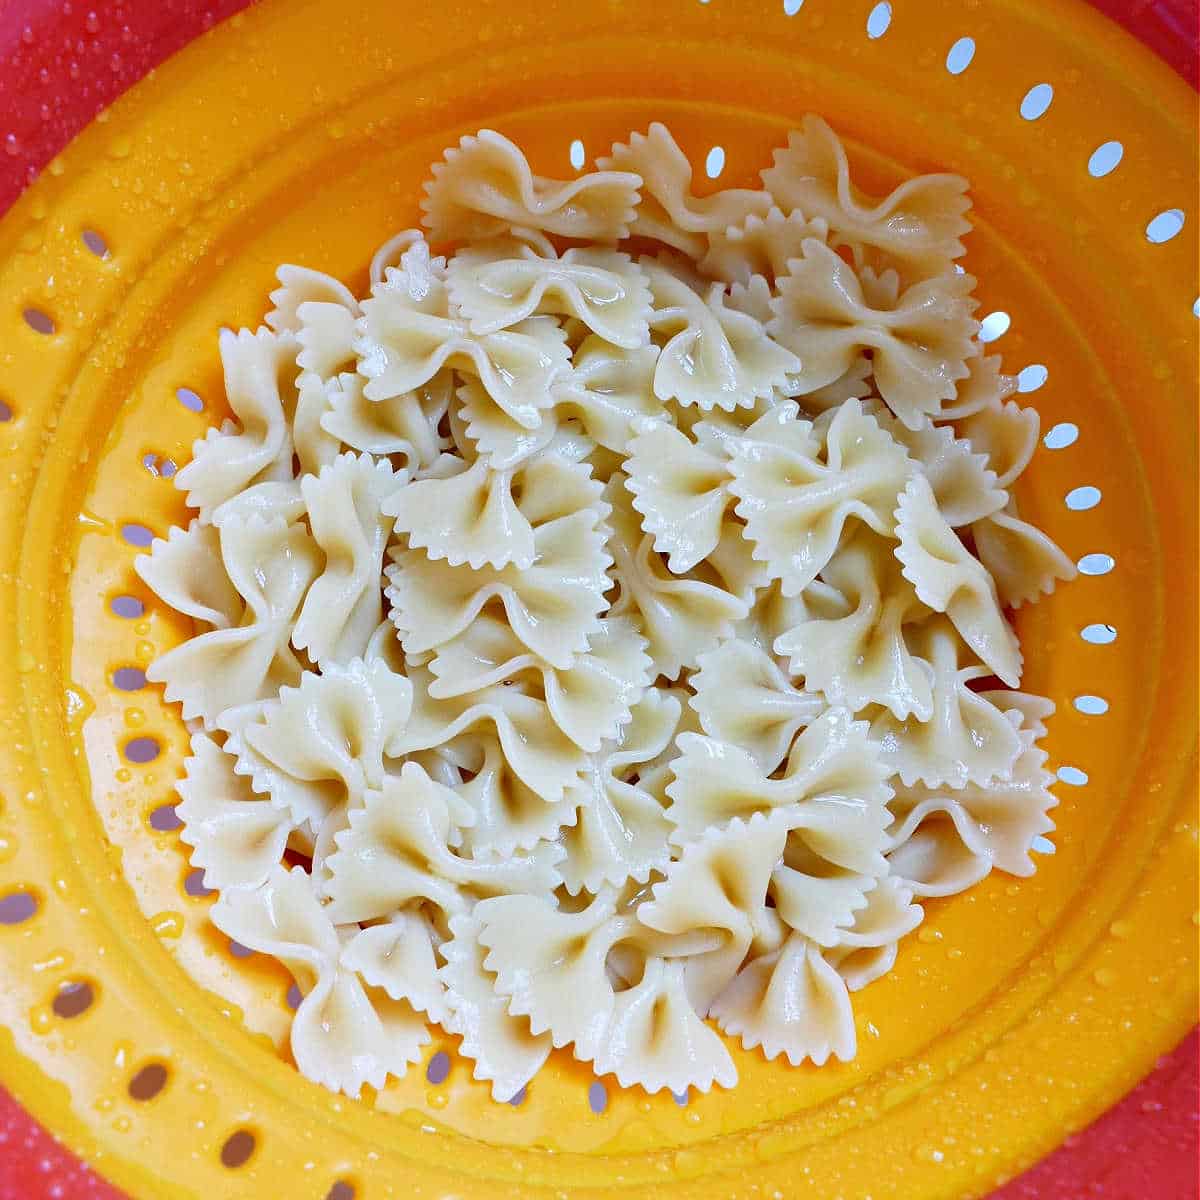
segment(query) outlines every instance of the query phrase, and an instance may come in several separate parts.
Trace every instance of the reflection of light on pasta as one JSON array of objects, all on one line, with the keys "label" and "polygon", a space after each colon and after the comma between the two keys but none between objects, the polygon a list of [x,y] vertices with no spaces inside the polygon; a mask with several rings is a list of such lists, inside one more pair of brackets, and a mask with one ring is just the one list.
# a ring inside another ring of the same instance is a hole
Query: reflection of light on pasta
[{"label": "reflection of light on pasta", "polygon": [[[850,995],[890,969],[926,898],[959,893],[995,869],[1027,876],[1053,827],[1043,738],[1050,702],[1018,691],[1024,656],[1003,610],[1037,599],[1077,569],[1055,544],[1020,516],[1011,490],[1039,445],[1039,416],[1012,397],[1047,382],[1036,363],[1012,379],[981,351],[1003,314],[981,331],[970,276],[957,268],[969,203],[962,178],[923,175],[878,198],[855,186],[842,145],[822,120],[808,116],[762,174],[763,187],[693,195],[693,163],[660,124],[613,147],[596,171],[562,181],[535,176],[520,149],[495,132],[464,138],[435,167],[423,202],[426,230],[400,233],[376,253],[365,299],[314,269],[282,266],[264,329],[220,334],[230,420],[208,432],[174,480],[198,515],[136,560],[143,581],[197,630],[146,670],[197,726],[176,811],[193,864],[221,894],[211,918],[238,945],[279,958],[297,982],[291,1051],[302,1073],[350,1096],[404,1072],[440,1023],[501,1101],[519,1096],[554,1046],[647,1091],[733,1086],[737,1072],[717,1029],[794,1064],[855,1054]],[[966,69],[972,48],[959,42],[947,69]],[[1058,425],[1045,444],[1068,446],[1075,428]],[[1067,498],[1079,510],[1100,499],[1085,487]],[[1103,712],[1103,699],[1078,696],[1080,712]],[[723,153],[710,149],[706,174],[721,174]],[[871,18],[880,37],[891,11],[881,4]],[[1058,779],[1081,786],[1087,776],[1067,765]],[[1093,625],[1082,636],[1103,643],[1116,633]]]}]

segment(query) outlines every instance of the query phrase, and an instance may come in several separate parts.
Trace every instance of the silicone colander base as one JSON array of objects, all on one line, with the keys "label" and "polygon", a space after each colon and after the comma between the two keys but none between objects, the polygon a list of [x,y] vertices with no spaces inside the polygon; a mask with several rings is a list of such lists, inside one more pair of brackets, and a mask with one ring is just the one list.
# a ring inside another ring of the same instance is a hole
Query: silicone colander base
[{"label": "silicone colander base", "polygon": [[[135,1196],[323,1196],[340,1180],[365,1197],[737,1196],[962,1196],[984,1192],[1110,1103],[1185,1029],[1195,1009],[1194,572],[1195,219],[1162,245],[1145,237],[1156,216],[1192,205],[1192,95],[1113,28],[1076,5],[897,3],[887,23],[868,5],[727,3],[468,5],[450,13],[395,12],[380,0],[343,22],[327,5],[266,3],[198,41],[78,139],[0,226],[0,397],[12,419],[0,426],[8,520],[0,531],[1,651],[17,669],[4,681],[0,901],[28,895],[33,915],[0,927],[4,1081],[40,1116]],[[420,180],[447,144],[486,123],[515,138],[542,172],[567,176],[575,139],[590,157],[654,118],[667,121],[697,165],[698,188],[749,183],[802,113],[813,109],[839,127],[864,185],[883,189],[911,169],[954,168],[972,179],[977,221],[967,257],[985,309],[1012,317],[994,348],[1022,378],[1049,434],[1019,495],[1025,512],[1093,571],[1018,619],[1029,662],[1024,686],[1059,703],[1048,749],[1064,776],[1054,854],[1029,881],[995,875],[967,895],[933,905],[891,974],[856,997],[860,1053],[852,1064],[796,1069],[736,1051],[740,1087],[679,1103],[605,1085],[603,1113],[586,1068],[557,1056],[519,1106],[496,1106],[459,1059],[437,1086],[418,1068],[361,1105],[302,1081],[285,1058],[288,976],[262,956],[237,957],[211,927],[176,832],[164,827],[187,738],[176,714],[135,673],[189,630],[141,589],[131,568],[141,540],[187,518],[169,473],[222,410],[215,327],[259,322],[276,263],[302,261],[364,286],[373,246],[416,219]],[[1100,179],[1088,173],[1093,151],[1109,140],[1123,144],[1121,165]],[[63,987],[87,984],[93,1001],[79,1016],[61,1016]],[[1055,88],[1049,110],[1027,121],[1022,98],[1041,82]],[[969,36],[975,52],[959,75],[945,67],[950,47]],[[162,1088],[141,1101],[128,1088],[161,1064]],[[711,147],[725,150],[720,179],[703,180]],[[1080,487],[1102,492],[1094,508],[1066,506]],[[1077,697],[1101,697],[1104,713],[1079,711]]]}]

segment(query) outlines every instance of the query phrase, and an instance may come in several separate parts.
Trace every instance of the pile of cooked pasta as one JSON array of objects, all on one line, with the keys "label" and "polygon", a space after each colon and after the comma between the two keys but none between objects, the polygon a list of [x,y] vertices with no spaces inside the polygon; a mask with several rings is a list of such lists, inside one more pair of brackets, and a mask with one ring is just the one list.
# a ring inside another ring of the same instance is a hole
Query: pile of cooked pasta
[{"label": "pile of cooked pasta", "polygon": [[227,936],[286,965],[302,993],[289,1040],[301,1073],[353,1097],[418,1061],[432,1022],[455,1035],[498,1101],[514,1097],[558,1046],[625,1085],[683,1093],[737,1082],[723,1033],[794,1064],[855,1055],[851,994],[889,970],[928,898],[957,894],[993,870],[1031,874],[1031,846],[1053,826],[1042,738],[1051,703],[1019,691],[1023,655],[1005,614],[1073,575],[1071,560],[1018,513],[1011,489],[1036,448],[1039,421],[978,342],[972,279],[957,266],[969,203],[961,177],[914,177],[880,200],[854,186],[837,136],[811,115],[762,173],[762,188],[693,196],[690,162],[661,124],[616,146],[591,172],[565,182],[535,176],[520,149],[494,131],[465,138],[434,167],[423,204],[425,232],[404,231],[377,252],[366,299],[315,269],[283,266],[264,328],[219,336],[231,419],[199,441],[175,480],[198,515],[136,562],[143,581],[198,630],[151,666],[194,730],[177,808],[193,863],[220,894],[210,917]]}]

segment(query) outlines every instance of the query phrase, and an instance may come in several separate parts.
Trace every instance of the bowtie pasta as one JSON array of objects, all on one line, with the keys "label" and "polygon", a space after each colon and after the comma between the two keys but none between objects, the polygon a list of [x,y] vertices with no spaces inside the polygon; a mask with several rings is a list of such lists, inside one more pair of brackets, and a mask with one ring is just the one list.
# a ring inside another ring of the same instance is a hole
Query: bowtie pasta
[{"label": "bowtie pasta", "polygon": [[733,1087],[738,1075],[722,1034],[794,1064],[856,1054],[851,994],[889,970],[928,898],[955,895],[996,869],[1027,876],[1055,803],[1040,743],[1052,704],[1019,691],[1024,656],[1006,613],[1074,575],[1070,559],[1018,512],[1012,489],[1036,447],[1039,421],[979,342],[972,278],[958,266],[969,203],[962,178],[923,175],[878,198],[854,184],[842,144],[824,121],[809,115],[752,188],[694,196],[691,163],[665,127],[654,123],[569,182],[536,176],[519,147],[492,130],[462,139],[433,170],[422,205],[425,230],[404,230],[376,253],[365,298],[311,267],[281,266],[265,327],[219,335],[231,419],[198,440],[176,483],[197,515],[136,561],[142,580],[196,629],[147,671],[194,726],[177,808],[192,863],[221,894],[211,919],[228,936],[285,964],[303,995],[290,1032],[294,1061],[307,1077],[352,1096],[405,1072],[440,1023],[501,1102],[519,1093],[557,1047],[647,1092]]}]

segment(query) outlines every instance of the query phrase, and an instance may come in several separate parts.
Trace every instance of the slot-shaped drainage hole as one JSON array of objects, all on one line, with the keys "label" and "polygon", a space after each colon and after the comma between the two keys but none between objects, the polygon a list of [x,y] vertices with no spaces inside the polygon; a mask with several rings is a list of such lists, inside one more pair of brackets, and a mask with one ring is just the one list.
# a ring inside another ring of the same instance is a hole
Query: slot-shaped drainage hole
[{"label": "slot-shaped drainage hole", "polygon": [[126,523],[121,528],[121,536],[128,544],[140,548],[145,548],[150,546],[154,539],[154,532],[142,524],[135,523]]},{"label": "slot-shaped drainage hole", "polygon": [[160,755],[161,747],[157,740],[151,737],[137,737],[126,743],[123,749],[123,754],[126,760],[137,765],[143,765],[153,761]]},{"label": "slot-shaped drainage hole", "polygon": [[145,605],[138,597],[125,594],[113,597],[110,603],[110,610],[117,616],[123,619],[138,619],[145,613]]},{"label": "slot-shaped drainage hole", "polygon": [[99,258],[105,259],[109,257],[110,250],[107,242],[101,234],[95,230],[89,228],[82,231],[81,240],[88,250]]},{"label": "slot-shaped drainage hole", "polygon": [[194,413],[201,413],[204,409],[204,403],[199,394],[192,389],[185,387],[179,387],[176,391],[176,397],[183,406]]},{"label": "slot-shaped drainage hole", "polygon": [[223,1166],[230,1169],[236,1169],[248,1162],[255,1152],[257,1145],[257,1140],[254,1134],[248,1130],[243,1129],[235,1132],[228,1137],[222,1146],[220,1154],[220,1160]]},{"label": "slot-shaped drainage hole", "polygon": [[427,1081],[435,1085],[440,1085],[447,1079],[451,1068],[451,1061],[448,1054],[444,1051],[438,1051],[433,1055],[428,1064],[426,1071]]},{"label": "slot-shaped drainage hole", "polygon": [[50,335],[56,332],[56,325],[53,319],[45,312],[37,308],[27,307],[23,312],[23,318],[28,327],[39,334]]},{"label": "slot-shaped drainage hole", "polygon": [[146,686],[146,678],[144,672],[141,668],[131,667],[123,667],[115,670],[112,675],[112,684],[120,691],[138,691]]},{"label": "slot-shaped drainage hole", "polygon": [[95,999],[95,995],[92,985],[85,981],[64,983],[57,991],[51,1005],[53,1012],[62,1019],[73,1019],[79,1017],[90,1009]]},{"label": "slot-shaped drainage hole", "polygon": [[24,890],[16,890],[0,898],[0,925],[16,925],[21,924],[28,920],[36,913],[40,903],[37,898],[32,892]]},{"label": "slot-shaped drainage hole", "polygon": [[163,804],[153,810],[150,815],[149,822],[151,828],[157,832],[169,832],[182,828],[183,822],[177,813],[175,804]]},{"label": "slot-shaped drainage hole", "polygon": [[589,1107],[594,1114],[600,1115],[606,1111],[608,1104],[608,1095],[605,1085],[598,1081],[590,1083],[588,1090],[588,1101]]},{"label": "slot-shaped drainage hole", "polygon": [[140,1069],[131,1079],[128,1085],[128,1092],[131,1098],[139,1102],[145,1102],[154,1099],[165,1087],[169,1077],[167,1069],[162,1063],[149,1063]]}]

